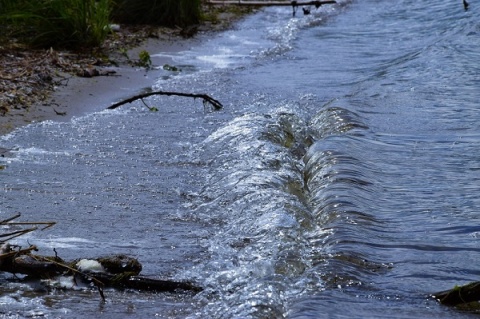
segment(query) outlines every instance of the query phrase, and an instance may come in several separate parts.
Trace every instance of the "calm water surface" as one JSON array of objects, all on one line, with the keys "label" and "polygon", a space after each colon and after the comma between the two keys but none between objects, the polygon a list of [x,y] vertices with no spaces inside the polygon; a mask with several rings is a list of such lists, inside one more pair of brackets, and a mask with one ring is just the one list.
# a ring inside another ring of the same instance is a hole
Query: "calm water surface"
[{"label": "calm water surface", "polygon": [[47,255],[55,248],[64,259],[123,253],[137,257],[144,266],[143,274],[159,278],[190,279],[205,288],[197,295],[106,290],[107,302],[102,304],[96,290],[47,290],[25,283],[12,281],[9,274],[1,274],[0,314],[5,317],[100,318],[462,318],[472,315],[443,307],[428,298],[428,294],[478,279],[480,248],[480,197],[477,192],[480,184],[480,37],[479,6],[474,2],[466,12],[460,1],[344,1],[292,19],[291,8],[268,8],[248,18],[230,31],[204,39],[201,46],[174,56],[181,75],[165,73],[153,88],[207,93],[225,103],[223,111],[213,112],[197,101],[166,97],[149,99],[148,103],[160,109],[152,114],[140,102],[114,111],[101,111],[64,123],[48,122],[31,125],[0,138],[0,147],[12,149],[12,155],[1,159],[0,184],[2,217],[21,211],[25,220],[56,220],[56,227],[18,240],[19,244],[35,243]]}]

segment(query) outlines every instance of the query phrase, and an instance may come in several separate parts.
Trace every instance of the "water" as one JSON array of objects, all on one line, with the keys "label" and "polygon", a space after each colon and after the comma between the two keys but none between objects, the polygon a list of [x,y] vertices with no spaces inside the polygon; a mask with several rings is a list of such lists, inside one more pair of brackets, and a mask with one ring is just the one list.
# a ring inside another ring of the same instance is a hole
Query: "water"
[{"label": "water", "polygon": [[445,308],[427,297],[430,293],[477,280],[480,230],[478,208],[480,117],[476,111],[480,97],[480,25],[477,18],[480,9],[473,2],[465,12],[460,2],[364,0],[323,7],[311,15],[292,18],[290,8],[268,8],[246,19],[232,30],[208,39],[199,47],[175,56],[176,63],[193,72],[173,78],[160,79],[154,88],[208,93],[224,103],[225,109],[214,113],[197,101],[166,97],[148,100],[161,111],[153,114],[140,103],[113,111],[90,114],[67,123],[47,122],[28,126],[1,138],[0,147],[11,148],[13,156],[2,159],[1,183],[3,216],[19,211],[25,220],[56,220],[56,227],[18,240],[19,244],[36,243],[45,254],[55,248],[64,259],[120,253],[136,256],[144,265],[143,275],[192,280],[205,288],[199,295],[151,293],[106,290],[107,302],[102,304],[96,290],[48,291],[23,283],[3,280],[0,312],[4,317],[201,318],[399,318],[470,317],[468,313]]}]

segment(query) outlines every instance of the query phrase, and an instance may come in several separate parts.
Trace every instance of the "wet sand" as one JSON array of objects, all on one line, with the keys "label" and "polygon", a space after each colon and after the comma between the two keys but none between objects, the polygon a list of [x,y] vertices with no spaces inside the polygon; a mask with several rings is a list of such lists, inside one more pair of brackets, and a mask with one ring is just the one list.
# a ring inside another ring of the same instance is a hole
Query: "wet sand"
[{"label": "wet sand", "polygon": [[[185,51],[195,45],[200,40],[175,37],[171,40],[159,39],[149,39],[142,45],[128,51],[128,55],[133,58],[138,57],[138,52],[145,50],[151,54],[152,68],[148,70],[144,68],[127,65],[123,65],[116,67],[109,67],[108,70],[114,70],[115,74],[107,76],[99,76],[88,78],[72,76],[52,93],[48,100],[34,105],[27,109],[12,110],[5,115],[0,117],[0,135],[6,134],[17,128],[33,123],[47,120],[62,121],[68,121],[73,117],[103,110],[113,103],[132,96],[152,87],[158,77],[165,72],[162,67],[166,64],[172,65],[173,61],[168,55]],[[158,52],[164,54],[157,56]]]}]

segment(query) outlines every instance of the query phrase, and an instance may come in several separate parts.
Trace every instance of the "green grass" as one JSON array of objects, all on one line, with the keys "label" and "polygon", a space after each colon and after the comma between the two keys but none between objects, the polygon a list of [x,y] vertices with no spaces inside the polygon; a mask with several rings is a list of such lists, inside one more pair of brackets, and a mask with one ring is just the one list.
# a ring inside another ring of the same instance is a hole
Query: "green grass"
[{"label": "green grass", "polygon": [[26,42],[36,47],[73,48],[92,47],[101,45],[110,31],[109,26],[112,21],[122,23],[160,25],[173,27],[177,26],[181,27],[198,23],[200,18],[200,0],[0,0],[0,26],[3,30],[0,35],[0,41],[6,41],[12,38],[17,38],[22,42]]},{"label": "green grass", "polygon": [[36,47],[74,47],[95,46],[101,44],[109,32],[109,24],[111,5],[109,0],[16,0],[0,0],[0,25],[5,26],[11,35],[26,41]]},{"label": "green grass", "polygon": [[200,12],[200,0],[117,0],[113,12],[113,18],[116,22],[138,24],[146,24],[170,26],[183,26],[195,24],[199,22]]}]

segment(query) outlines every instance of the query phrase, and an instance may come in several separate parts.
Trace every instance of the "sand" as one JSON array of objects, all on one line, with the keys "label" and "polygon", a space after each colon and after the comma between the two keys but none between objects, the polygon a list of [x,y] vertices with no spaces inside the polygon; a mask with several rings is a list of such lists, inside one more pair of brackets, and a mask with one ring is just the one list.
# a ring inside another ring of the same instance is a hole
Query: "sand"
[{"label": "sand", "polygon": [[[0,118],[0,135],[6,134],[17,128],[33,123],[47,120],[60,121],[68,121],[73,117],[103,110],[113,103],[132,96],[152,87],[156,80],[163,71],[164,64],[173,65],[173,60],[167,56],[185,51],[197,44],[199,40],[193,39],[183,39],[179,37],[170,40],[160,39],[149,39],[142,45],[128,51],[128,55],[133,58],[138,56],[138,52],[145,50],[151,54],[152,66],[149,70],[141,67],[134,67],[127,64],[116,67],[97,68],[101,70],[115,71],[115,74],[107,76],[97,76],[89,78],[72,76],[64,84],[57,87],[47,100],[33,105],[27,109],[12,110]],[[155,56],[158,52],[167,54],[159,56]]]}]

